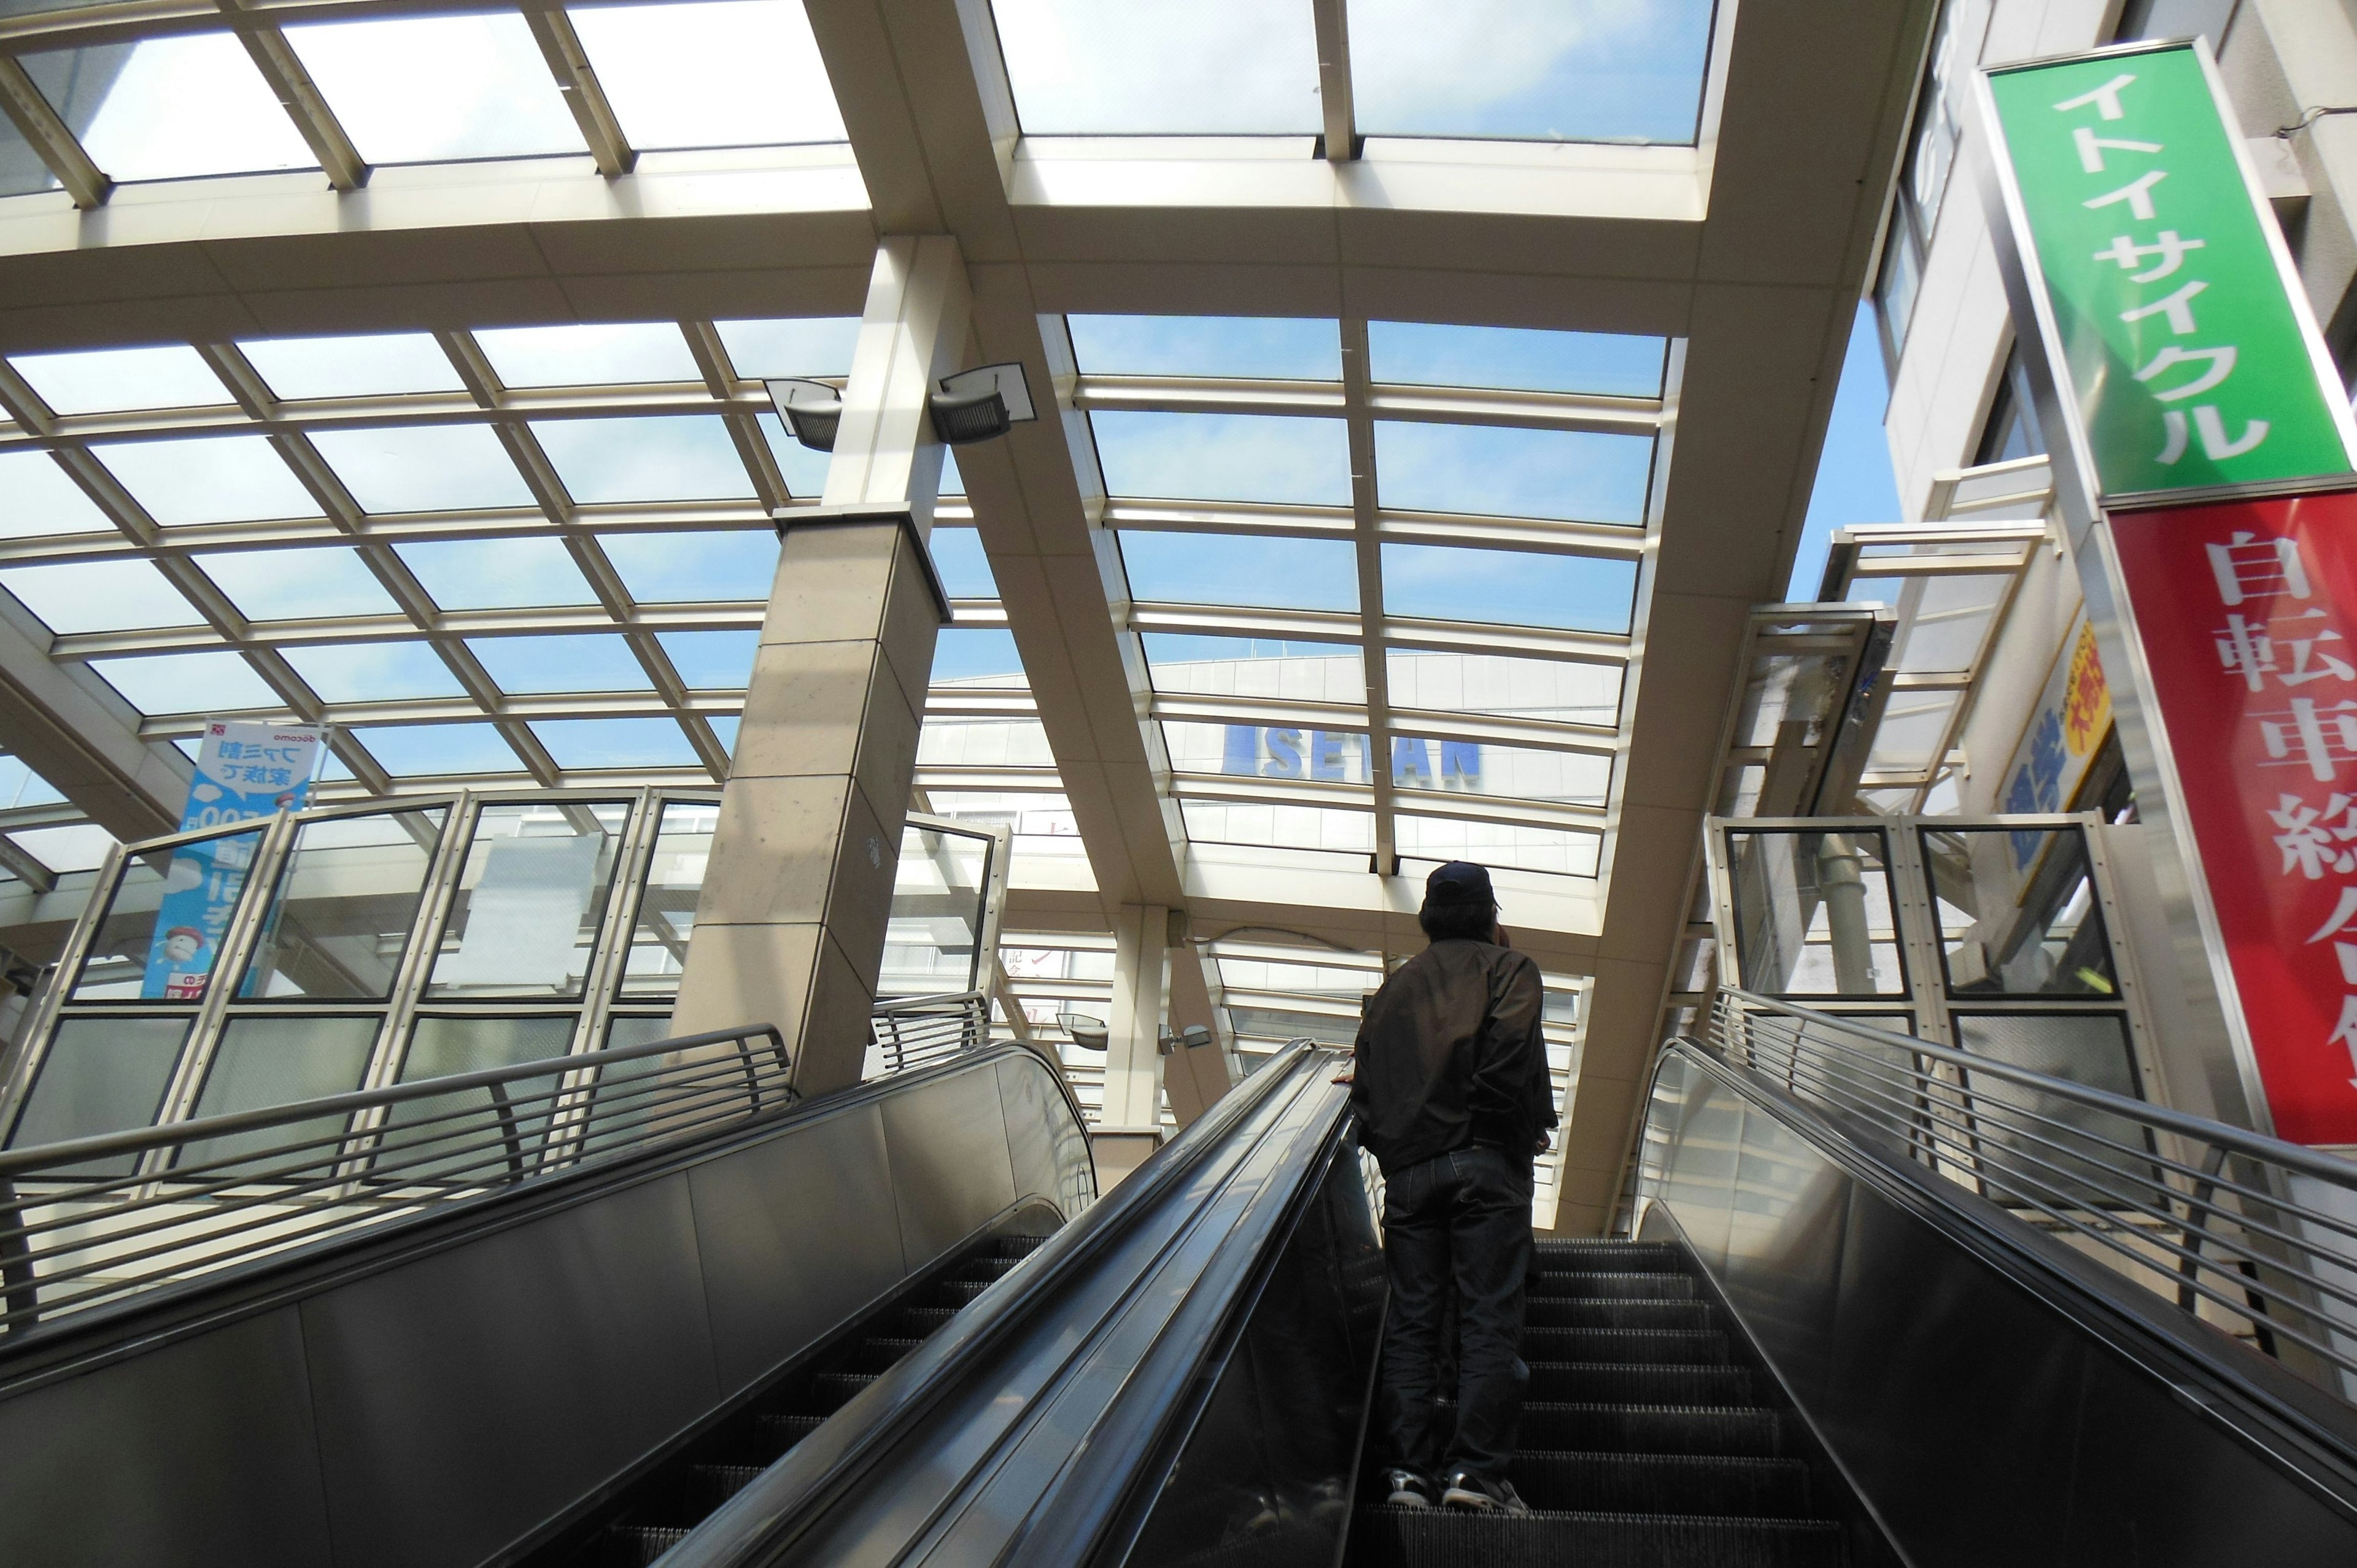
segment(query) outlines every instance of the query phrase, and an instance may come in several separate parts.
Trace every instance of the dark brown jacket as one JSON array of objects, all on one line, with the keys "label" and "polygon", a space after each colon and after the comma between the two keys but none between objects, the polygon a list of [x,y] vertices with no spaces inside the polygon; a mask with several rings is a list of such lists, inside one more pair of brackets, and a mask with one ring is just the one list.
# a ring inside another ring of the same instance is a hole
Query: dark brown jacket
[{"label": "dark brown jacket", "polygon": [[1475,1143],[1492,1144],[1518,1159],[1529,1156],[1544,1133],[1556,1124],[1542,1027],[1544,989],[1538,967],[1528,956],[1487,942],[1452,940],[1437,941],[1390,976],[1368,1004],[1357,1036],[1352,1101],[1361,1113],[1361,1141],[1388,1174]]}]

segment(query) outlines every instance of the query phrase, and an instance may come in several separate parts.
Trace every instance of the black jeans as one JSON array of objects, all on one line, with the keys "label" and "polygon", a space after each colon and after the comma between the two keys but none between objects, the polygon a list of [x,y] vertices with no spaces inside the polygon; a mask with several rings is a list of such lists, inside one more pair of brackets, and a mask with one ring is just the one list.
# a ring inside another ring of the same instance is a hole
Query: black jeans
[{"label": "black jeans", "polygon": [[[1429,1473],[1462,1467],[1487,1478],[1501,1479],[1514,1452],[1523,1397],[1530,1372],[1520,1354],[1525,1300],[1525,1277],[1533,1251],[1531,1165],[1493,1147],[1477,1144],[1415,1165],[1386,1177],[1384,1245],[1391,1297],[1383,1335],[1380,1419],[1391,1462]],[[1437,1420],[1440,1339],[1453,1298],[1457,1330],[1457,1420],[1453,1434],[1443,1434]]]}]

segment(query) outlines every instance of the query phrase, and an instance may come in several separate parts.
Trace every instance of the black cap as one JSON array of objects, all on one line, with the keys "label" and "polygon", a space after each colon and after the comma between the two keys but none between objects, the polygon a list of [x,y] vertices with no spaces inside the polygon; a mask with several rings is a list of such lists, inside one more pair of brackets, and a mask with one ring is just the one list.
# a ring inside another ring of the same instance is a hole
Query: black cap
[{"label": "black cap", "polygon": [[1458,861],[1448,863],[1437,868],[1427,877],[1425,903],[1427,907],[1456,906],[1485,906],[1494,909],[1496,903],[1490,875],[1486,868],[1477,864]]}]

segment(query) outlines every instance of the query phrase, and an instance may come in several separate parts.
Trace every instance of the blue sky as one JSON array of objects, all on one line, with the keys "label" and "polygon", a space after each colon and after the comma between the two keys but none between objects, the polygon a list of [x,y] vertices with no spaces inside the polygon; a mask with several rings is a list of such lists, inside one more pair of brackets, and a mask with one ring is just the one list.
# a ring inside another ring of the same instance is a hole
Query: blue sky
[{"label": "blue sky", "polygon": [[1889,392],[1871,306],[1860,306],[1854,321],[1832,416],[1787,596],[1795,602],[1814,600],[1821,582],[1830,534],[1835,529],[1861,523],[1899,521],[1902,517],[1882,422]]}]

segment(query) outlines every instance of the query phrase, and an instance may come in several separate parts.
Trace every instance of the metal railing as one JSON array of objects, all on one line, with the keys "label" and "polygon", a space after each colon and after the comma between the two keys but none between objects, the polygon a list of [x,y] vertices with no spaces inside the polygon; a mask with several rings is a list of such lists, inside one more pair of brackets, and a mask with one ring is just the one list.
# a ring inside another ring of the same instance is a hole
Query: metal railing
[{"label": "metal railing", "polygon": [[347,1234],[365,1226],[780,1112],[796,1102],[791,1062],[777,1029],[765,1026],[691,1036],[0,1153],[0,1344],[102,1305]]},{"label": "metal railing", "polygon": [[877,1002],[871,1017],[871,1049],[865,1077],[872,1079],[929,1066],[985,1046],[989,1040],[990,1002],[986,993],[979,991]]},{"label": "metal railing", "polygon": [[2344,1400],[2357,1395],[2357,1164],[2149,1103],[1729,988],[1717,994],[1708,1038],[1728,1059],[1779,1085],[1867,1144],[1970,1189],[2216,1326],[2238,1336]]}]

